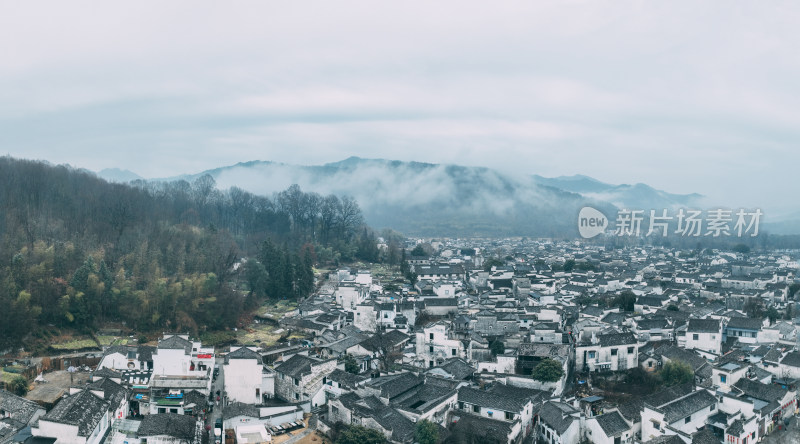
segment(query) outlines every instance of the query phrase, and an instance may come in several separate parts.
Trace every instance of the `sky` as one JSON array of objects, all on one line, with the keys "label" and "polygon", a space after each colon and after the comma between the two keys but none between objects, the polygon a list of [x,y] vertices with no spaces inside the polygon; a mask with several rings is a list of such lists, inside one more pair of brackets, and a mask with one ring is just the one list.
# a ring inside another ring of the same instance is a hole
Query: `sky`
[{"label": "sky", "polygon": [[491,167],[510,174],[554,176],[584,174],[611,183],[644,183],[674,193],[701,193],[722,205],[758,207],[777,214],[799,214],[797,169],[800,164],[800,56],[800,2],[682,1],[471,1],[236,1],[47,2],[0,1],[0,155],[39,159],[91,169],[124,168],[148,178],[173,176],[256,159],[315,166],[353,156]]}]

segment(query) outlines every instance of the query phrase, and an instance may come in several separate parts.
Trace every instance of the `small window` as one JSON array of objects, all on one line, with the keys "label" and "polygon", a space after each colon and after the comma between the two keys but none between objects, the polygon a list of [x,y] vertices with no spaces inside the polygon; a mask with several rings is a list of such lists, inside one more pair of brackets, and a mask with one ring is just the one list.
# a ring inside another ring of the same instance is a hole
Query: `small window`
[{"label": "small window", "polygon": [[686,418],[685,419],[685,424],[688,424],[691,420],[691,416],[690,416]]},{"label": "small window", "polygon": [[299,400],[299,395],[298,393],[294,393],[294,398],[297,400]]},{"label": "small window", "polygon": [[433,346],[429,346],[429,352],[432,353],[434,352],[434,348]]},{"label": "small window", "polygon": [[596,355],[596,352],[594,351],[590,351],[588,352],[588,356],[590,359],[594,359]]},{"label": "small window", "polygon": [[720,382],[722,383],[726,383],[727,377],[726,379],[726,375],[724,375],[720,374]]},{"label": "small window", "polygon": [[697,334],[693,334],[693,340],[699,340],[699,335]]},{"label": "small window", "polygon": [[451,349],[451,352],[452,356],[456,356],[456,354],[457,350],[455,349]]},{"label": "small window", "polygon": [[432,340],[434,339],[434,334],[432,333],[429,334],[429,339]]},{"label": "small window", "polygon": [[513,420],[514,416],[515,415],[511,412],[505,412],[505,419],[508,420]]},{"label": "small window", "polygon": [[480,407],[477,405],[473,405],[473,412],[478,413],[480,412]]},{"label": "small window", "polygon": [[616,356],[617,354],[617,349],[615,348],[613,349],[611,349],[611,356]]},{"label": "small window", "polygon": [[465,406],[464,402],[463,401],[459,401],[458,404],[458,409],[460,410],[464,410]]},{"label": "small window", "polygon": [[627,350],[628,354],[633,354],[634,352],[634,347],[631,346],[630,348],[629,346]]}]

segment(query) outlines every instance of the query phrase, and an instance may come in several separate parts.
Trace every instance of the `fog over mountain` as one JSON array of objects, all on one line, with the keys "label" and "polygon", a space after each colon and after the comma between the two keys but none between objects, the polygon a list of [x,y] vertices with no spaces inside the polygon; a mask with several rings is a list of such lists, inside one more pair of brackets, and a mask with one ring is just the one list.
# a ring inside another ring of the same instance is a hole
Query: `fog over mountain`
[{"label": "fog over mountain", "polygon": [[[390,227],[408,234],[427,235],[480,236],[492,235],[577,236],[576,218],[580,208],[587,205],[594,206],[613,218],[617,208],[657,209],[696,205],[702,196],[670,194],[642,184],[628,185],[610,185],[585,176],[549,178],[534,175],[514,176],[486,168],[351,157],[342,161],[316,166],[292,165],[266,161],[253,161],[214,169],[195,174],[156,180],[193,180],[205,174],[212,175],[220,188],[238,187],[254,193],[270,195],[296,183],[304,190],[326,195],[331,193],[352,196],[358,201],[369,224],[377,228]],[[118,180],[124,174],[100,172],[101,177]]]}]

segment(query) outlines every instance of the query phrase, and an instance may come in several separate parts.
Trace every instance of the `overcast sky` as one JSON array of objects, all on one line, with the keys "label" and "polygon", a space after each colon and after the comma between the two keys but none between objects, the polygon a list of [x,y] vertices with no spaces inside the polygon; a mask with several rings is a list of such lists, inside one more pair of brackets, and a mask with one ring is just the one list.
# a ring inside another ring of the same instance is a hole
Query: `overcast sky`
[{"label": "overcast sky", "polygon": [[675,193],[699,192],[724,205],[757,206],[773,211],[798,211],[800,143],[800,2],[717,2],[613,2],[363,1],[259,1],[250,2],[156,1],[116,2],[0,2],[0,153],[100,170],[111,167],[126,168],[146,177],[166,177],[257,159],[299,164],[320,164],[355,156],[485,166],[517,174],[535,173],[547,176],[586,174],[610,183],[644,183]]}]

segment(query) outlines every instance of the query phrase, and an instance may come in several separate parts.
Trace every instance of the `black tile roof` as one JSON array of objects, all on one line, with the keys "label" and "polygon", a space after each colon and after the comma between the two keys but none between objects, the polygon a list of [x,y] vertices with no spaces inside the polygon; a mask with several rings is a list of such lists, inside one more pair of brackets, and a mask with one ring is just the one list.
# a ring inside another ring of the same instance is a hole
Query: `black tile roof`
[{"label": "black tile roof", "polygon": [[788,366],[795,367],[800,367],[800,352],[793,351],[786,354],[780,361],[780,363]]},{"label": "black tile roof", "polygon": [[597,336],[600,346],[604,347],[613,346],[626,345],[630,345],[637,344],[637,340],[634,334],[630,332],[625,332],[623,333],[619,333],[601,334]]},{"label": "black tile roof", "polygon": [[715,333],[720,331],[720,321],[717,319],[689,319],[687,331],[693,333]]},{"label": "black tile roof", "polygon": [[186,354],[190,354],[192,350],[192,344],[191,342],[176,335],[174,335],[159,341],[158,346],[159,349],[184,349]]},{"label": "black tile roof", "polygon": [[252,359],[256,360],[259,364],[263,364],[263,359],[261,355],[247,347],[241,347],[229,353],[225,356],[225,363],[227,364],[232,359]]},{"label": "black tile roof", "polygon": [[727,324],[727,328],[743,329],[752,330],[760,330],[763,324],[763,320],[759,319],[750,318],[744,317],[731,317]]}]

